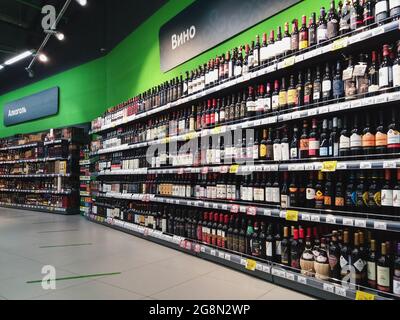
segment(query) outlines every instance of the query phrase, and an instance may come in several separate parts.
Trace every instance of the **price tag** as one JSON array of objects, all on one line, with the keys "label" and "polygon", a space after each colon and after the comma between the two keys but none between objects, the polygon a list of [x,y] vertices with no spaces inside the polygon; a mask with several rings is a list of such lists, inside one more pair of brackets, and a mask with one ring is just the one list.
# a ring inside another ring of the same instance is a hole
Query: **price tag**
[{"label": "price tag", "polygon": [[329,111],[329,107],[320,107],[318,112],[319,114],[328,113]]},{"label": "price tag", "polygon": [[353,76],[353,67],[352,67],[345,69],[343,72],[343,81],[346,80],[348,80],[352,78]]},{"label": "price tag", "polygon": [[200,250],[202,253],[205,253],[206,249],[203,245],[202,247],[201,245]]},{"label": "price tag", "polygon": [[308,110],[308,116],[313,116],[317,115],[317,108],[313,108],[313,109]]},{"label": "price tag", "polygon": [[239,205],[235,204],[231,206],[231,208],[230,212],[233,213],[238,213],[239,211]]},{"label": "price tag", "polygon": [[318,215],[311,215],[311,221],[316,222],[320,222],[320,216]]},{"label": "price tag", "polygon": [[353,219],[343,218],[343,225],[349,226],[353,226],[354,222]]},{"label": "price tag", "polygon": [[310,221],[311,219],[309,214],[302,213],[301,216],[301,220],[306,221]]},{"label": "price tag", "polygon": [[184,169],[183,168],[179,168],[178,171],[179,176],[180,175],[184,174]]},{"label": "price tag", "polygon": [[358,300],[375,300],[375,296],[376,295],[372,294],[362,291],[357,290],[356,293],[356,295],[355,299]]},{"label": "price tag", "polygon": [[380,221],[374,221],[374,229],[383,230],[387,230],[387,226],[386,222]]},{"label": "price tag", "polygon": [[247,215],[250,215],[255,216],[257,211],[257,208],[255,207],[247,207],[247,212],[246,210]]},{"label": "price tag", "polygon": [[188,241],[186,241],[186,248],[187,250],[191,250],[192,248],[192,243]]},{"label": "price tag", "polygon": [[222,210],[227,210],[228,208],[229,207],[225,204],[222,205]]},{"label": "price tag", "polygon": [[347,168],[347,164],[343,162],[341,162],[337,164],[337,170],[346,170]]},{"label": "price tag", "polygon": [[185,245],[185,240],[181,240],[179,244],[179,245],[181,248],[185,248],[186,244]]},{"label": "price tag", "polygon": [[255,260],[250,259],[246,259],[246,264],[245,268],[248,270],[253,271],[257,270],[256,269],[257,264]]},{"label": "price tag", "polygon": [[240,206],[239,210],[241,210],[239,211],[243,213],[247,212],[247,207],[245,206]]},{"label": "price tag", "polygon": [[291,273],[287,272],[286,275],[286,279],[293,281],[295,281],[295,275]]},{"label": "price tag", "polygon": [[334,285],[326,283],[324,283],[323,286],[323,290],[331,293],[335,293],[335,289]]},{"label": "price tag", "polygon": [[295,56],[291,56],[293,57],[290,57],[284,60],[283,63],[283,68],[290,67],[288,66],[293,66],[295,63]]},{"label": "price tag", "polygon": [[297,278],[297,282],[301,283],[306,285],[307,283],[307,278],[302,276],[299,276],[298,274]]},{"label": "price tag", "polygon": [[240,260],[240,264],[244,266],[248,265],[247,264],[247,263],[246,259],[241,258]]},{"label": "price tag", "polygon": [[384,161],[383,166],[383,168],[388,169],[395,169],[396,167],[396,162],[394,161]]},{"label": "price tag", "polygon": [[314,165],[312,163],[308,163],[304,165],[304,170],[307,171],[313,171],[314,169]]},{"label": "price tag", "polygon": [[292,221],[297,222],[298,220],[298,218],[299,212],[294,210],[287,210],[286,213],[286,220],[288,221]]},{"label": "price tag", "polygon": [[335,293],[340,296],[345,297],[347,296],[346,293],[347,292],[345,288],[341,286],[335,286]]},{"label": "price tag", "polygon": [[332,215],[327,215],[326,218],[326,223],[335,224],[336,224],[336,217]]},{"label": "price tag", "polygon": [[366,228],[366,220],[362,220],[356,219],[353,221],[355,222],[355,226],[358,227],[362,228]]},{"label": "price tag", "polygon": [[329,111],[332,112],[336,112],[340,110],[340,106],[339,104],[336,104],[329,106]]},{"label": "price tag", "polygon": [[266,273],[271,273],[271,268],[272,267],[263,265],[262,267],[262,271]]},{"label": "price tag", "polygon": [[218,209],[219,207],[218,203],[213,203],[212,207],[215,209]]},{"label": "price tag", "polygon": [[224,258],[226,260],[230,261],[231,260],[231,256],[229,254],[225,253]]},{"label": "price tag", "polygon": [[337,167],[337,161],[326,161],[322,163],[322,172],[335,172]]},{"label": "price tag", "polygon": [[220,168],[220,172],[223,173],[228,173],[228,167],[227,166],[223,166]]},{"label": "price tag", "polygon": [[256,270],[261,271],[262,271],[263,267],[264,266],[258,263],[256,265]]},{"label": "price tag", "polygon": [[271,210],[267,209],[264,209],[263,212],[264,216],[271,216],[272,214]]},{"label": "price tag", "polygon": [[210,251],[210,253],[212,256],[216,256],[216,250],[211,249],[213,250]]},{"label": "price tag", "polygon": [[379,27],[372,30],[372,36],[374,36],[384,33],[384,26],[380,27]]},{"label": "price tag", "polygon": [[229,173],[234,174],[236,174],[237,173],[239,169],[239,165],[232,165],[230,168]]},{"label": "price tag", "polygon": [[360,165],[360,169],[371,169],[372,167],[372,166],[371,162],[361,162]]},{"label": "price tag", "polygon": [[204,167],[201,169],[201,173],[204,174],[208,174],[209,168],[208,167]]}]

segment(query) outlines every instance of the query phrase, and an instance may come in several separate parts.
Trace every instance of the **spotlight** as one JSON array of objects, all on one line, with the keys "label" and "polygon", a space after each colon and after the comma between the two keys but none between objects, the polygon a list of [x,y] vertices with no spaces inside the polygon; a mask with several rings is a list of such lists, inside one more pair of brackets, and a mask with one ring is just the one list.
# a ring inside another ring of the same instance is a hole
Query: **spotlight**
[{"label": "spotlight", "polygon": [[87,4],[87,0],[75,0],[82,6],[86,6]]},{"label": "spotlight", "polygon": [[0,65],[0,70],[4,69],[4,66]]},{"label": "spotlight", "polygon": [[59,41],[63,41],[65,39],[65,35],[63,33],[59,32],[56,33],[56,37]]},{"label": "spotlight", "polygon": [[30,78],[34,78],[34,74],[33,70],[29,68],[25,68],[26,72],[27,70],[28,75]]},{"label": "spotlight", "polygon": [[44,63],[48,62],[49,59],[48,58],[45,54],[41,53],[42,54],[39,54],[38,58],[40,61]]},{"label": "spotlight", "polygon": [[10,65],[15,63],[28,57],[32,55],[34,53],[31,51],[26,51],[4,62],[5,65]]}]

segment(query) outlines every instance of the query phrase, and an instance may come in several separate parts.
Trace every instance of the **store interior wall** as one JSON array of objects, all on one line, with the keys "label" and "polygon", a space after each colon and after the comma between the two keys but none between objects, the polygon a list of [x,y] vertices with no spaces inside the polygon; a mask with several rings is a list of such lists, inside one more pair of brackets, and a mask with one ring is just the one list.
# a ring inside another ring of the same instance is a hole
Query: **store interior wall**
[{"label": "store interior wall", "polygon": [[319,17],[319,8],[324,5],[328,10],[330,0],[304,0],[269,19],[253,27],[231,39],[166,73],[162,72],[160,68],[160,56],[158,36],[161,26],[193,2],[195,0],[170,0],[153,15],[105,56],[38,82],[0,96],[0,105],[2,109],[6,103],[55,86],[60,86],[60,111],[57,115],[9,127],[5,127],[3,123],[3,112],[0,113],[0,138],[12,135],[89,122],[96,117],[101,115],[108,107],[117,104],[167,80],[182,74],[187,70],[193,69],[212,58],[225,52],[234,47],[250,42],[258,34],[274,29],[279,25],[283,27],[285,22],[290,22],[296,16],[300,21],[301,15],[305,14],[309,17],[314,10]]}]

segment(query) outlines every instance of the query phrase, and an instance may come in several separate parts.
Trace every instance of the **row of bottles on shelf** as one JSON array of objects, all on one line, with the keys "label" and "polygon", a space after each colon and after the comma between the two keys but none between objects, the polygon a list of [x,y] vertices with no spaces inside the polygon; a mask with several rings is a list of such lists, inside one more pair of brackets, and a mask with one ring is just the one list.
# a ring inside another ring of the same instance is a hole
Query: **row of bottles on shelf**
[{"label": "row of bottles on shelf", "polygon": [[302,17],[302,25],[299,31],[297,18],[293,20],[292,34],[289,33],[289,23],[285,24],[284,34],[280,26],[275,39],[275,33],[272,29],[268,40],[265,32],[261,43],[259,35],[251,44],[240,46],[199,66],[196,70],[187,71],[185,79],[181,76],[157,86],[138,96],[116,106],[108,109],[103,118],[98,118],[92,122],[92,128],[96,129],[127,116],[146,111],[176,100],[182,97],[202,90],[217,83],[239,76],[268,63],[292,53],[309,48],[335,38],[339,35],[344,35],[359,28],[373,24],[386,22],[389,17],[398,17],[400,9],[397,1],[378,1],[375,9],[375,1],[365,0],[362,5],[356,0],[352,5],[348,2],[340,6],[339,13],[336,13],[335,5],[333,0],[326,20],[326,9],[321,8],[319,22],[316,21],[316,13],[312,14],[308,28],[306,15]]},{"label": "row of bottles on shelf", "polygon": [[59,178],[41,179],[36,181],[16,180],[15,181],[6,179],[0,179],[0,189],[26,190],[39,191],[46,191],[63,192],[68,191],[73,189],[73,186],[70,180]]},{"label": "row of bottles on shelf", "polygon": [[45,206],[57,208],[64,208],[66,209],[74,206],[75,200],[73,197],[57,195],[49,194],[32,194],[10,193],[0,193],[0,204],[17,205],[22,205]]},{"label": "row of bottles on shelf", "polygon": [[307,208],[320,210],[327,209],[354,211],[384,215],[397,215],[400,207],[400,169],[394,170],[387,169],[385,170],[361,170],[348,173],[342,172],[329,173],[317,172],[284,172],[280,174],[276,173],[254,173],[246,175],[238,175],[217,173],[199,174],[165,175],[143,175],[130,177],[128,176],[119,182],[113,182],[114,178],[109,182],[105,178],[99,187],[99,192],[107,192],[141,194],[150,194],[191,199],[240,201],[278,206],[282,208]]},{"label": "row of bottles on shelf", "polygon": [[43,145],[34,147],[27,149],[12,149],[5,152],[0,152],[0,161],[28,160],[38,159],[50,157],[48,158],[56,158],[61,157],[65,158],[68,157],[69,151],[68,144],[62,143],[63,144],[49,145]]},{"label": "row of bottles on shelf", "polygon": [[264,218],[251,218],[247,216],[238,214],[226,214],[214,211],[197,210],[192,208],[178,208],[171,206],[122,202],[120,203],[96,203],[95,208],[97,214],[122,220],[144,226],[149,228],[199,241],[203,243],[279,264],[289,267],[294,271],[309,276],[340,283],[346,279],[350,278],[353,284],[365,286],[385,292],[400,295],[400,243],[394,242],[392,236],[388,242],[388,235],[379,233],[375,234],[356,229],[332,230],[325,227],[317,227],[310,225],[283,225],[276,224]]},{"label": "row of bottles on shelf", "polygon": [[288,126],[261,128],[253,131],[233,132],[228,131],[223,134],[208,137],[206,141],[202,137],[200,143],[192,145],[188,148],[187,142],[177,142],[176,151],[168,145],[152,154],[147,153],[147,148],[141,148],[101,155],[99,159],[98,170],[105,170],[135,169],[151,167],[153,168],[169,166],[192,166],[218,164],[229,164],[233,161],[287,161],[305,159],[352,157],[356,158],[364,156],[400,153],[400,128],[398,124],[399,112],[397,107],[393,107],[386,115],[382,109],[377,112],[378,116],[374,117],[370,110],[363,114],[355,113],[351,116],[306,120],[290,125],[293,129],[289,132]]},{"label": "row of bottles on shelf", "polygon": [[[156,117],[144,123],[132,125],[123,129],[121,128],[106,134],[103,141],[103,149],[124,144],[129,144],[163,138],[193,132],[246,118],[270,114],[300,106],[315,104],[336,103],[344,99],[348,100],[378,92],[380,90],[400,86],[400,53],[394,61],[391,60],[389,46],[384,46],[382,63],[377,64],[377,53],[373,50],[369,64],[367,54],[360,54],[358,62],[354,65],[353,57],[348,58],[348,67],[342,72],[341,61],[337,62],[336,66],[331,68],[330,63],[326,63],[323,74],[318,65],[314,73],[308,69],[304,80],[302,71],[296,76],[291,74],[289,83],[284,76],[281,81],[275,80],[273,84],[269,83],[250,87],[242,92],[235,93],[226,97],[209,99],[191,107]],[[400,40],[396,51],[400,52]]]},{"label": "row of bottles on shelf", "polygon": [[64,174],[68,173],[70,169],[67,161],[57,160],[58,161],[40,162],[32,162],[19,164],[15,164],[8,166],[0,166],[0,175],[16,175],[39,174]]}]

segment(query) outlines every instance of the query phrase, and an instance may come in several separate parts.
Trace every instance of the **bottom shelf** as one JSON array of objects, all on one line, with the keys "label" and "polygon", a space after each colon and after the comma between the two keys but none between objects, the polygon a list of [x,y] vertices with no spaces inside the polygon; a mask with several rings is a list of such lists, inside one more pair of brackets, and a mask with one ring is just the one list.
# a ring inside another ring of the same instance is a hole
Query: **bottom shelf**
[{"label": "bottom shelf", "polygon": [[79,210],[71,208],[59,208],[48,206],[27,205],[21,204],[12,204],[0,202],[0,207],[16,209],[20,209],[27,210],[43,212],[60,214],[69,215],[78,214]]},{"label": "bottom shelf", "polygon": [[302,293],[322,299],[337,300],[391,300],[397,297],[382,296],[375,292],[371,293],[357,290],[343,285],[335,284],[300,274],[300,273],[288,270],[277,264],[268,262],[259,262],[227,251],[220,248],[216,248],[206,245],[197,243],[178,236],[166,234],[162,232],[112,218],[106,218],[90,214],[85,212],[85,217],[89,220],[112,228],[123,232],[128,233],[183,252],[220,264],[262,279],[266,281],[298,291]]}]

